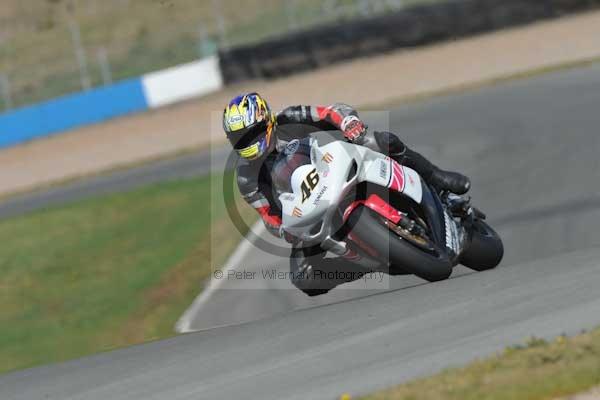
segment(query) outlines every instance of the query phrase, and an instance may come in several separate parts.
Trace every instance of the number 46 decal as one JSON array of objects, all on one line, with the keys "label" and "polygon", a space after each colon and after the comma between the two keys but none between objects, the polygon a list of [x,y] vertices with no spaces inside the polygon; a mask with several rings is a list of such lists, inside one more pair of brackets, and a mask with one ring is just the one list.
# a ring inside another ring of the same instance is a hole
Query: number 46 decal
[{"label": "number 46 decal", "polygon": [[319,176],[317,172],[316,168],[309,172],[301,185],[302,197],[302,204],[311,196],[312,192],[315,188],[319,182]]}]

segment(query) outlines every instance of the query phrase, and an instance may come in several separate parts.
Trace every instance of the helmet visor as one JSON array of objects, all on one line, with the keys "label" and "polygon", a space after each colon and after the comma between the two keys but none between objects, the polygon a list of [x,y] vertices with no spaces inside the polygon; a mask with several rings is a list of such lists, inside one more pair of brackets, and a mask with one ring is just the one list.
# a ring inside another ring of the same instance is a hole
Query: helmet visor
[{"label": "helmet visor", "polygon": [[230,133],[227,136],[234,149],[236,150],[241,157],[250,160],[254,160],[261,157],[266,151],[268,147],[270,138],[270,128],[267,121],[261,121],[260,123],[248,128]]}]

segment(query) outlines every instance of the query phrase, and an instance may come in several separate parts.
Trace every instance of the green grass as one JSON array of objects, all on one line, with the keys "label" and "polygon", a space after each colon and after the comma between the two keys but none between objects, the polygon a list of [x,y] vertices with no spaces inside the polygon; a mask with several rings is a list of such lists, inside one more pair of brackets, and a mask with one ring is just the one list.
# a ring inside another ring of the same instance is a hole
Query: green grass
[{"label": "green grass", "polygon": [[510,347],[503,352],[492,357],[474,362],[463,368],[452,368],[432,377],[418,380],[362,398],[364,400],[436,400],[440,399],[451,400],[550,400],[584,392],[600,384],[600,328],[571,338],[562,336],[551,342],[533,338],[524,345]]},{"label": "green grass", "polygon": [[[199,292],[201,284],[237,244],[239,236],[233,234],[223,201],[218,198],[221,180],[216,178],[205,178],[185,181],[164,183],[126,193],[106,196],[6,220],[0,222],[0,372],[68,359],[117,347],[170,336],[176,320]],[[253,212],[248,208],[242,208],[242,215],[250,217]]]},{"label": "green grass", "polygon": [[[323,13],[321,1],[311,0],[291,2],[282,0],[247,0],[242,3],[234,0],[221,0],[216,3],[224,21],[225,35],[221,36],[212,0],[73,0],[74,7],[67,7],[68,2],[64,0],[3,0],[0,10],[0,73],[7,75],[11,83],[13,102],[16,107],[81,90],[79,72],[67,23],[68,18],[75,20],[80,27],[82,44],[87,55],[90,77],[94,86],[101,84],[101,76],[97,60],[97,51],[102,48],[106,49],[115,81],[198,59],[202,55],[201,30],[210,47],[217,45],[226,47],[253,42],[284,33],[289,30],[291,17],[298,28],[307,27],[340,19],[356,18],[358,14],[355,0],[338,0],[339,13]],[[401,5],[405,5],[446,0],[408,0]]]}]

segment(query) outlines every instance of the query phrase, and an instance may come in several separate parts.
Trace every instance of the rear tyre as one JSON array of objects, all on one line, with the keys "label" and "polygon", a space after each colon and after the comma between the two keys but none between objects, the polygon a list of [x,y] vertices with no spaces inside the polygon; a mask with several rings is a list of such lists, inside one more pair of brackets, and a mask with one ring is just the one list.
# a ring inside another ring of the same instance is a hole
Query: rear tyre
[{"label": "rear tyre", "polygon": [[460,263],[465,266],[476,271],[483,271],[492,269],[499,265],[502,260],[504,253],[504,249],[502,241],[498,234],[486,223],[481,220],[476,220],[471,229],[471,242],[468,248],[461,256]]},{"label": "rear tyre", "polygon": [[429,253],[417,248],[413,245],[399,237],[381,222],[381,217],[366,206],[358,206],[350,215],[347,222],[352,235],[357,237],[387,262],[390,262],[390,272],[399,271],[412,274],[431,282],[447,279],[452,273],[452,264],[445,253],[439,250]]}]

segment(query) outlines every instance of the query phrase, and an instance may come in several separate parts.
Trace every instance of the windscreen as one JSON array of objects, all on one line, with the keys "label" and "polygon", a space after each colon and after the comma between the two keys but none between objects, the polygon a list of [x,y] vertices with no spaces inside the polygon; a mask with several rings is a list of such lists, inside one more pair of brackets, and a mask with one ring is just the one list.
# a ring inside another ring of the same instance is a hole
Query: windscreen
[{"label": "windscreen", "polygon": [[276,190],[279,194],[287,192],[292,192],[291,183],[291,179],[294,171],[299,167],[304,165],[311,164],[310,155],[310,139],[304,139],[302,140],[294,140],[289,143],[279,155],[273,166],[272,173],[273,184]]}]

